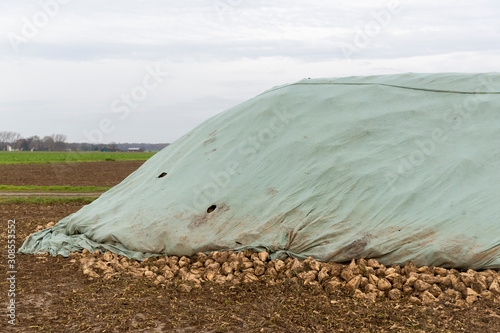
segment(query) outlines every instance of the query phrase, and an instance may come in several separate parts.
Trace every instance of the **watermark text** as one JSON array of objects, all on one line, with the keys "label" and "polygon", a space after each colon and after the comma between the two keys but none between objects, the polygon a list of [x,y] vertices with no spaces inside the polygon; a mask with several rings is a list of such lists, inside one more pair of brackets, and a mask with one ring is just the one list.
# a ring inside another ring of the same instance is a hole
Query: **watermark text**
[{"label": "watermark text", "polygon": [[16,220],[8,220],[7,245],[7,283],[8,287],[7,294],[8,301],[7,310],[8,323],[11,325],[16,325],[16,276],[17,272],[16,267]]}]

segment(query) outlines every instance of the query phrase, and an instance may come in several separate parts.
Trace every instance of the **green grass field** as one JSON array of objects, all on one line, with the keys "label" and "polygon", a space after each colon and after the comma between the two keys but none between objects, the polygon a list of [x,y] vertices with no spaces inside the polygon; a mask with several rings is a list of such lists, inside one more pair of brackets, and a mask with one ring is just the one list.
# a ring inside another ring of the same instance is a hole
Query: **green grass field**
[{"label": "green grass field", "polygon": [[153,156],[156,152],[129,153],[127,152],[30,152],[10,152],[2,151],[0,154],[0,164],[22,164],[45,163],[59,163],[82,162],[114,161],[144,161]]}]

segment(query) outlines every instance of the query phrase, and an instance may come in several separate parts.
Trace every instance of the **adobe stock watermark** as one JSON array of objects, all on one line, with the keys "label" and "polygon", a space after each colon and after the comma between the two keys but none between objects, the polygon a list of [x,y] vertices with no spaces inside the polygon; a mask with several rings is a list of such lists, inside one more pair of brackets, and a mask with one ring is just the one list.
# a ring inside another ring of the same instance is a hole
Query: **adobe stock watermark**
[{"label": "adobe stock watermark", "polygon": [[476,89],[477,93],[464,94],[465,98],[461,102],[446,110],[441,118],[445,124],[444,126],[438,126],[431,130],[428,136],[425,138],[414,140],[415,148],[408,156],[400,158],[396,166],[395,170],[390,170],[385,174],[388,187],[394,192],[396,184],[400,179],[408,177],[429,158],[437,152],[440,145],[448,139],[447,133],[460,130],[464,124],[464,120],[468,119],[477,114],[483,110],[480,106],[488,100],[488,93],[496,92],[493,90],[493,86],[490,75],[483,75],[480,77],[481,85]]},{"label": "adobe stock watermark", "polygon": [[101,119],[96,127],[89,130],[85,129],[82,133],[87,140],[92,143],[103,143],[105,136],[113,132],[116,128],[116,124],[127,119],[132,109],[135,109],[139,107],[140,103],[146,100],[150,92],[158,88],[165,78],[169,76],[169,73],[161,70],[160,66],[158,64],[154,67],[148,65],[145,69],[146,73],[141,82],[133,87],[127,92],[122,94],[111,103],[110,111],[117,116],[111,117],[105,117]]},{"label": "adobe stock watermark", "polygon": [[8,227],[7,236],[7,279],[7,300],[8,298],[7,307],[7,314],[8,320],[7,320],[10,325],[16,325],[16,276],[17,272],[16,265],[16,223],[15,219],[13,220],[8,220],[7,229]]},{"label": "adobe stock watermark", "polygon": [[72,0],[40,0],[38,3],[40,9],[29,18],[24,16],[22,20],[23,22],[20,33],[10,32],[7,34],[10,44],[17,54],[21,45],[27,43],[38,35],[40,31],[46,27],[49,24],[51,20],[59,14],[62,6],[66,5]]},{"label": "adobe stock watermark", "polygon": [[214,0],[213,3],[214,8],[221,21],[224,21],[245,1],[243,0]]},{"label": "adobe stock watermark", "polygon": [[354,35],[353,35],[351,43],[343,43],[340,48],[345,59],[351,60],[353,56],[358,54],[370,46],[373,40],[381,34],[383,30],[387,29],[393,21],[393,17],[400,12],[402,8],[400,0],[389,0],[384,8],[371,12],[370,15],[371,19],[362,26],[356,26]]},{"label": "adobe stock watermark", "polygon": [[285,109],[281,108],[267,111],[270,113],[270,119],[266,127],[260,128],[245,138],[238,146],[237,151],[240,158],[236,158],[229,161],[221,171],[217,172],[212,171],[208,173],[207,177],[208,181],[204,184],[198,186],[193,189],[193,197],[192,204],[181,208],[194,214],[198,214],[217,201],[218,197],[223,189],[228,187],[233,177],[248,159],[254,158],[260,150],[271,143],[291,122],[295,118]]}]

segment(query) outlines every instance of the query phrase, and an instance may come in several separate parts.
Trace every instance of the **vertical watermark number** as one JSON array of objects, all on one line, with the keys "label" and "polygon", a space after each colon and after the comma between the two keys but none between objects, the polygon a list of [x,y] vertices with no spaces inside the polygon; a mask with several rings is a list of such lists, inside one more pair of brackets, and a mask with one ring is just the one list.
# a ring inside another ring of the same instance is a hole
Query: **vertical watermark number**
[{"label": "vertical watermark number", "polygon": [[15,220],[8,220],[8,224],[7,249],[8,247],[7,256],[7,281],[8,289],[7,293],[8,299],[7,311],[8,323],[12,325],[16,325],[16,302],[15,298],[16,286],[16,276],[17,272],[16,265],[16,235]]}]

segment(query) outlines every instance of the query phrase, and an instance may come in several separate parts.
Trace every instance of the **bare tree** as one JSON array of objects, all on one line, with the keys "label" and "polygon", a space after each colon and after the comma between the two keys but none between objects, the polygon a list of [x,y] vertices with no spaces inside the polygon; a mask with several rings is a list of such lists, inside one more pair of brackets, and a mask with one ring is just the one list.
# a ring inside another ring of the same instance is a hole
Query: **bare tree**
[{"label": "bare tree", "polygon": [[36,135],[35,135],[26,139],[28,143],[29,149],[39,150],[43,148],[42,145],[42,141],[40,137]]},{"label": "bare tree", "polygon": [[0,143],[2,147],[2,150],[6,148],[7,144],[13,147],[15,147],[19,139],[21,139],[21,134],[16,132],[5,131],[1,131],[3,132],[0,132]]},{"label": "bare tree", "polygon": [[13,144],[18,143],[16,142],[22,138],[22,137],[20,133],[14,132],[12,134],[11,143]]},{"label": "bare tree", "polygon": [[53,138],[54,142],[66,142],[67,138],[67,136],[62,134],[53,134],[51,137]]},{"label": "bare tree", "polygon": [[16,144],[15,148],[22,151],[28,151],[29,149],[28,141],[25,139],[19,139],[16,143]]},{"label": "bare tree", "polygon": [[6,143],[7,132],[3,131],[1,132],[0,133],[0,150],[6,150],[7,142]]},{"label": "bare tree", "polygon": [[21,138],[21,134],[16,132],[4,131],[5,132],[0,132],[0,141],[11,145],[15,145],[20,138]]},{"label": "bare tree", "polygon": [[51,136],[54,142],[54,150],[56,150],[60,151],[65,150],[67,146],[66,142],[67,138],[66,135],[60,134],[54,134]]},{"label": "bare tree", "polygon": [[54,150],[54,141],[52,137],[50,136],[46,136],[42,139],[44,147],[45,148],[48,150]]}]

